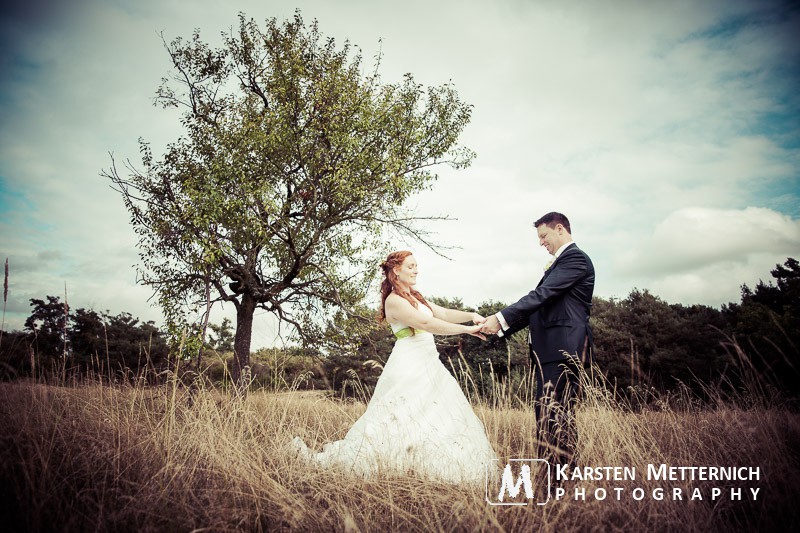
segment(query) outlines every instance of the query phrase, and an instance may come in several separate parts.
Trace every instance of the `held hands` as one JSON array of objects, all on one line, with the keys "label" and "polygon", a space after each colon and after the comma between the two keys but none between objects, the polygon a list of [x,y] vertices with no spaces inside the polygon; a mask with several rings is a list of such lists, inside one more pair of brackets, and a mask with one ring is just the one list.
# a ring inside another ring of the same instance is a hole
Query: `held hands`
[{"label": "held hands", "polygon": [[481,332],[482,324],[477,324],[472,326],[464,326],[467,328],[465,332],[470,335],[475,336],[482,340],[486,340],[486,338]]},{"label": "held hands", "polygon": [[501,328],[499,321],[495,315],[492,315],[484,320],[481,332],[485,334],[496,334]]},{"label": "held hands", "polygon": [[472,326],[468,326],[469,330],[468,332],[470,335],[478,337],[482,340],[486,340],[486,338],[481,332],[482,326],[486,319],[478,313],[472,313],[471,318],[472,322],[476,325]]}]

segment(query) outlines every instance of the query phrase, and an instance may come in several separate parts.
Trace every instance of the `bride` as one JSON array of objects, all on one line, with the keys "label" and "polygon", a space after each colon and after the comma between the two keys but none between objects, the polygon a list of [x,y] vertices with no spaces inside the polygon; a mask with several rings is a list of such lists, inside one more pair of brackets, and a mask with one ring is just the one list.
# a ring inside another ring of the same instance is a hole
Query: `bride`
[{"label": "bride", "polygon": [[[457,382],[439,360],[433,335],[447,335],[468,334],[484,338],[480,332],[484,318],[478,314],[444,308],[428,302],[414,287],[418,271],[416,261],[409,251],[392,252],[382,265],[384,277],[381,287],[381,304],[379,320],[388,322],[397,339],[365,412],[353,425],[342,440],[326,444],[321,452],[313,453],[298,436],[293,440],[294,446],[302,456],[321,465],[342,467],[365,476],[381,473],[412,473],[430,479],[455,483],[483,481],[487,465],[496,458],[483,427]],[[471,320],[475,325],[461,325]]]}]

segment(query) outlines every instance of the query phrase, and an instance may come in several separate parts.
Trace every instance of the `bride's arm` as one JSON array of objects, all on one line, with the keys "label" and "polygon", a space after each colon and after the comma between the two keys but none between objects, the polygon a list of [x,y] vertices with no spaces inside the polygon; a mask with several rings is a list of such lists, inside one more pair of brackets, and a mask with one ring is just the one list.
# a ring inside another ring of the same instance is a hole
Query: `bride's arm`
[{"label": "bride's arm", "polygon": [[429,302],[433,311],[435,317],[448,322],[455,323],[459,323],[472,322],[476,324],[482,324],[486,319],[477,313],[462,311],[461,310],[445,308]]},{"label": "bride's arm", "polygon": [[468,326],[449,322],[423,313],[412,306],[410,302],[401,297],[391,293],[387,298],[385,304],[386,316],[389,321],[404,324],[420,330],[439,335],[475,334],[480,331],[482,326],[478,325]]}]

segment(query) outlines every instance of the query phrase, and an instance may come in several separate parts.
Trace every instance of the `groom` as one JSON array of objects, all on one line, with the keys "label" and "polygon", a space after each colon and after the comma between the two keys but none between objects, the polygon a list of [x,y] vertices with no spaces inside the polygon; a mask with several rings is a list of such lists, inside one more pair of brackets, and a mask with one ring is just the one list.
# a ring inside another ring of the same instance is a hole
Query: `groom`
[{"label": "groom", "polygon": [[549,212],[534,223],[540,243],[553,257],[546,267],[543,277],[535,289],[512,304],[486,320],[482,332],[506,336],[529,326],[529,345],[536,376],[535,414],[540,435],[539,440],[543,447],[539,456],[557,463],[572,463],[577,437],[573,409],[579,389],[579,366],[591,363],[592,336],[589,320],[595,277],[594,267],[589,257],[572,240],[570,224],[566,216],[556,212]]}]

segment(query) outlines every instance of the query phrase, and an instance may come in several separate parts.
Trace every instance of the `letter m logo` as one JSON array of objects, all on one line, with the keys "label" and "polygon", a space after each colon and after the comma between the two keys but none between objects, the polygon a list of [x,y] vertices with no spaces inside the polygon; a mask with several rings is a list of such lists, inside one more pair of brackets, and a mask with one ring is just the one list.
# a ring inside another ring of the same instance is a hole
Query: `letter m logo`
[{"label": "letter m logo", "polygon": [[[550,477],[550,465],[543,459],[510,459],[499,477],[499,489],[497,485],[498,479],[489,479],[496,476],[489,476],[491,470],[487,469],[486,500],[490,505],[509,505],[524,506],[528,504],[528,500],[534,499],[534,494],[532,480],[532,466],[541,467],[547,466],[547,490],[549,502],[550,489],[549,485]],[[525,501],[521,501],[517,498],[523,490]],[[497,494],[496,500],[490,499],[490,494]],[[542,505],[546,502],[537,502],[538,505]],[[496,468],[493,473],[500,474]],[[543,476],[539,476],[535,479],[543,479]]]}]

